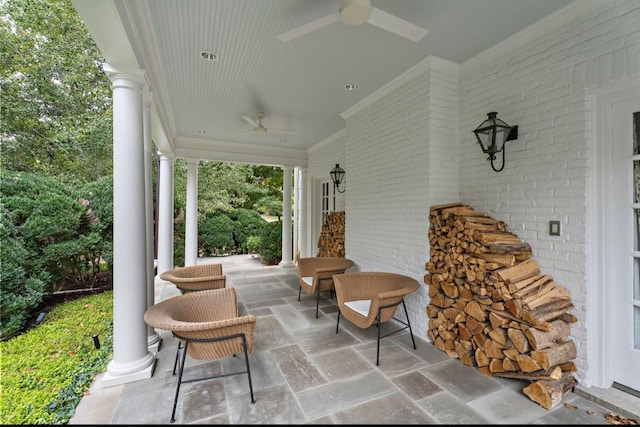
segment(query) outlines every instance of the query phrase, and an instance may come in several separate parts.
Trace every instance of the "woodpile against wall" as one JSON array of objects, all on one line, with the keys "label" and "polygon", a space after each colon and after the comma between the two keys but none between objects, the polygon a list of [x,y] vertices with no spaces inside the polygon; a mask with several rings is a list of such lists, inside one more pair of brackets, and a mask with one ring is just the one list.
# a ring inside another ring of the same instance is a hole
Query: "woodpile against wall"
[{"label": "woodpile against wall", "polygon": [[571,324],[578,319],[568,312],[573,306],[569,293],[564,287],[555,283],[552,277],[541,273],[539,265],[532,258],[531,247],[508,230],[508,225],[460,203],[431,206],[429,236],[430,248],[430,260],[426,264],[427,275],[423,278],[429,289],[430,303],[425,309],[429,318],[428,336],[436,347],[469,366],[475,367],[485,375],[528,380],[532,382],[522,390],[530,399],[547,409],[554,408],[577,383],[574,376],[576,351],[575,343],[569,338]]},{"label": "woodpile against wall", "polygon": [[325,220],[322,227],[318,241],[318,257],[345,257],[345,211],[332,211],[325,216]]}]

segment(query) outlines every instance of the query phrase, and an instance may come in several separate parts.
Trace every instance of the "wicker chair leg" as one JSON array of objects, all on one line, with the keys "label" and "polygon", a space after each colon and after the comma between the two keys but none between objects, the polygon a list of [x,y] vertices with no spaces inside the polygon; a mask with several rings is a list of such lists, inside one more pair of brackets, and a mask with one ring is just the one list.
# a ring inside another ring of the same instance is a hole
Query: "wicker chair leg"
[{"label": "wicker chair leg", "polygon": [[302,288],[300,284],[299,288],[298,301],[300,301],[301,294],[301,290]]},{"label": "wicker chair leg", "polygon": [[338,332],[338,330],[341,313],[339,309],[338,311],[337,321],[336,328],[336,335]]}]

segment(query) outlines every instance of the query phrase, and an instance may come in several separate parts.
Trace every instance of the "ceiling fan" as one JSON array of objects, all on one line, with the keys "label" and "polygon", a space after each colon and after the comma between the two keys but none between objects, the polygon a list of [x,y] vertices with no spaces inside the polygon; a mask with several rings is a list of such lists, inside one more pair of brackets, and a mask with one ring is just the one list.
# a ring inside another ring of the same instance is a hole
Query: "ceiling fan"
[{"label": "ceiling fan", "polygon": [[340,20],[349,25],[359,25],[366,23],[376,26],[390,32],[414,41],[418,41],[424,37],[429,31],[377,8],[373,7],[370,0],[342,0],[339,11],[315,20],[294,29],[278,35],[277,38],[283,42],[287,42],[303,35],[324,27]]},{"label": "ceiling fan", "polygon": [[265,116],[265,112],[257,112],[256,115],[257,122],[251,118],[247,116],[242,116],[242,118],[250,124],[254,128],[245,130],[240,134],[256,133],[254,134],[278,133],[295,135],[295,132],[279,129],[267,128],[263,125],[262,120]]}]

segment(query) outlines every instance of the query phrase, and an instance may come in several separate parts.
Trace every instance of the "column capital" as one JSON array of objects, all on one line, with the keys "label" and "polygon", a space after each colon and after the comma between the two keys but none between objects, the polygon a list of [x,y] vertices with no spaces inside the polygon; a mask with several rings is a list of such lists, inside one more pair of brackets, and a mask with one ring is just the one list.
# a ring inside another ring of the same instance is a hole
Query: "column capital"
[{"label": "column capital", "polygon": [[138,89],[143,89],[149,87],[147,83],[146,76],[143,70],[137,69],[132,69],[124,67],[117,67],[107,63],[103,63],[103,70],[114,86],[117,85],[126,85],[125,82],[129,82],[129,86]]}]

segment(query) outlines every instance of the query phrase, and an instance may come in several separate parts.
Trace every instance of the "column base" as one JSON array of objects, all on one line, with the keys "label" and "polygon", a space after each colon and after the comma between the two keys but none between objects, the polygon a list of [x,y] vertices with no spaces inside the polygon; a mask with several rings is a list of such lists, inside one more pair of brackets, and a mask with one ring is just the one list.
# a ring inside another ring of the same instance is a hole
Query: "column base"
[{"label": "column base", "polygon": [[152,378],[156,360],[155,355],[149,352],[145,358],[137,364],[140,369],[134,369],[129,363],[126,367],[122,366],[119,367],[113,360],[109,363],[107,370],[102,379],[101,384],[102,388],[114,386],[144,379]]},{"label": "column base", "polygon": [[287,268],[291,268],[296,266],[296,264],[291,261],[281,261],[279,264],[280,267]]}]

